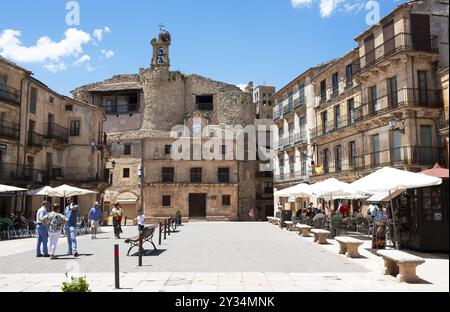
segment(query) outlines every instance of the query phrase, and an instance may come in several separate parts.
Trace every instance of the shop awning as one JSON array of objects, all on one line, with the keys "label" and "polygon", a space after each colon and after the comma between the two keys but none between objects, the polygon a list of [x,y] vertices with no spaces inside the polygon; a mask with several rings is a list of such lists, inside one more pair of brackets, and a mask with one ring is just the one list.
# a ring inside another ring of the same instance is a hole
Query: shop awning
[{"label": "shop awning", "polygon": [[[366,200],[368,202],[389,202],[390,200],[389,196],[389,192],[380,192],[376,193]],[[392,199],[398,196],[405,191],[403,190],[398,190],[392,193]]]}]

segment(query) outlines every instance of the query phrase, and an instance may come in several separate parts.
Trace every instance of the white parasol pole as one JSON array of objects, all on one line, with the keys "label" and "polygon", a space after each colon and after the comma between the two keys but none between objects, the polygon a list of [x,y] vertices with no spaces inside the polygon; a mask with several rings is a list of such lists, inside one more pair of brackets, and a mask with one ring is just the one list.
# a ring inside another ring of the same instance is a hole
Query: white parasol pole
[{"label": "white parasol pole", "polygon": [[[389,194],[390,206],[392,216],[393,224],[393,231],[394,231],[393,235],[394,241],[394,245],[397,250],[399,250],[398,242],[397,237],[396,223],[395,219],[393,203],[392,198],[391,190],[389,190]],[[389,222],[388,225],[389,227]]]}]

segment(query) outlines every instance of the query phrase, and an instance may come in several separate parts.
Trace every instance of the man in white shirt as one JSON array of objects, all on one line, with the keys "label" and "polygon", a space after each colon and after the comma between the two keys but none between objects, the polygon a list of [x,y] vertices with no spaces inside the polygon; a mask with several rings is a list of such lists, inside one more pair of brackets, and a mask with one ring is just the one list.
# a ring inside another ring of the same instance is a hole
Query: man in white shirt
[{"label": "man in white shirt", "polygon": [[[36,256],[39,257],[49,257],[48,250],[48,231],[46,226],[41,222],[42,218],[48,214],[49,202],[47,201],[43,201],[41,206],[38,210],[36,214],[37,230],[38,235],[36,252]],[[41,253],[41,244],[42,246],[42,252],[44,253]]]},{"label": "man in white shirt", "polygon": [[144,214],[142,210],[140,210],[137,217],[139,233],[141,233],[145,227],[145,218]]}]

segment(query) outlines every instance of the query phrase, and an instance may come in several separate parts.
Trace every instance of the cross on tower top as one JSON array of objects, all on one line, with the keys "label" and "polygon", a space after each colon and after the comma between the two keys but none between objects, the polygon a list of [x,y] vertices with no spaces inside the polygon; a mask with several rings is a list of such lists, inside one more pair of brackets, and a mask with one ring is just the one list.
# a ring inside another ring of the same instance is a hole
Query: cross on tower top
[{"label": "cross on tower top", "polygon": [[159,27],[161,32],[166,31],[165,26],[164,24],[160,23]]}]

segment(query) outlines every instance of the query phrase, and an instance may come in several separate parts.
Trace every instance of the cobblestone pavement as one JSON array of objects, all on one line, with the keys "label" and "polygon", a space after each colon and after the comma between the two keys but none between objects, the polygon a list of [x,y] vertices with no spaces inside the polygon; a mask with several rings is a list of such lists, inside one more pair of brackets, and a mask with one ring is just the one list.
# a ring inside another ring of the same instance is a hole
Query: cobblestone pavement
[{"label": "cobblestone pavement", "polygon": [[[434,255],[422,254],[426,259],[426,264],[418,267],[418,275],[424,280],[417,284],[399,284],[393,277],[382,275],[383,260],[370,252],[370,240],[363,246],[360,259],[349,259],[337,253],[339,249],[335,241],[331,239],[329,245],[318,245],[313,243],[312,238],[301,238],[294,232],[289,232],[267,223],[191,223],[180,227],[178,232],[171,235],[158,247],[158,234],[153,238],[159,250],[155,252],[148,251],[143,260],[143,267],[137,267],[138,258],[134,255],[126,257],[127,249],[123,241],[114,239],[110,228],[105,228],[98,240],[90,240],[88,236],[79,237],[80,259],[66,256],[54,261],[34,257],[35,239],[0,242],[0,291],[58,291],[67,271],[78,275],[85,275],[94,291],[113,291],[113,244],[120,244],[121,291],[234,291],[416,291],[449,291],[448,272],[448,255]],[[124,227],[124,238],[137,235],[136,227]],[[63,237],[57,251],[64,254],[68,245]],[[146,249],[152,249],[147,244]]]}]

